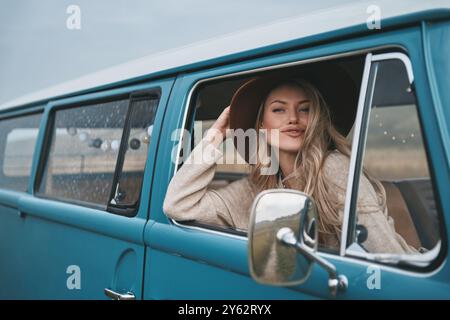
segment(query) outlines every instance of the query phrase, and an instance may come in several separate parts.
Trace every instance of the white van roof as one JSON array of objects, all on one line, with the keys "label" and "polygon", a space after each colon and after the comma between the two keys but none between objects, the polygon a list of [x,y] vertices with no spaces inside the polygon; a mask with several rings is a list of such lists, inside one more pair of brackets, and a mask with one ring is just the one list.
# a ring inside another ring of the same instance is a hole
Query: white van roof
[{"label": "white van roof", "polygon": [[376,5],[380,8],[382,21],[389,18],[436,9],[450,9],[450,0],[417,0],[401,1],[383,0],[377,1],[373,0],[367,1],[356,0],[352,3],[306,13],[302,15],[277,21],[277,22],[229,34],[150,55],[122,64],[104,69],[100,71],[29,94],[0,105],[0,111],[9,108],[65,96],[95,88],[97,88],[127,80],[134,79],[159,72],[216,58],[284,42],[307,37],[366,23],[372,11],[368,11],[369,6]]}]

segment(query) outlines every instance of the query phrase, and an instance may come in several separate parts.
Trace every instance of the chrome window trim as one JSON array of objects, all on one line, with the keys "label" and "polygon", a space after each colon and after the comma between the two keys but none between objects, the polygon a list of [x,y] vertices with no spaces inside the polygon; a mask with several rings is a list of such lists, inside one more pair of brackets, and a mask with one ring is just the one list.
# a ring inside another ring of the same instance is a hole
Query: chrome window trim
[{"label": "chrome window trim", "polygon": [[367,92],[371,67],[372,55],[373,54],[369,53],[366,56],[361,87],[360,92],[357,109],[357,113],[355,121],[354,130],[352,141],[352,147],[349,168],[348,170],[349,174],[347,181],[343,221],[341,233],[341,240],[339,254],[340,256],[344,256],[346,251],[348,227],[350,215],[350,207],[352,196],[352,191],[354,180],[358,148],[360,139],[360,134],[364,112],[364,108]]},{"label": "chrome window trim", "polygon": [[[442,248],[442,242],[443,241],[439,240],[435,247],[426,252],[417,254],[402,254],[380,253],[376,253],[360,252],[353,250],[349,249],[346,251],[347,255],[356,258],[362,258],[366,261],[377,263],[394,263],[400,261],[404,261],[404,263],[408,263],[408,260],[411,266],[420,268],[427,267],[430,261],[434,260],[438,256],[440,251]],[[389,261],[390,258],[392,262]]]},{"label": "chrome window trim", "polygon": [[397,52],[392,52],[394,53],[389,53],[379,54],[373,55],[372,60],[372,62],[378,61],[395,60],[395,59],[400,60],[404,63],[408,76],[410,84],[414,83],[414,78],[411,61],[407,55],[403,53]]},{"label": "chrome window trim", "polygon": [[194,230],[206,232],[212,234],[223,236],[226,236],[233,239],[247,241],[249,237],[236,235],[228,232],[215,230],[197,226],[194,226],[186,225],[173,219],[169,218],[172,222],[174,224],[179,227]]},{"label": "chrome window trim", "polygon": [[318,254],[322,257],[329,260],[334,260],[339,261],[345,263],[350,263],[368,267],[371,266],[375,266],[381,270],[379,271],[385,271],[416,278],[422,279],[428,278],[433,276],[439,273],[445,267],[445,263],[441,263],[438,267],[428,272],[423,272],[412,270],[408,270],[397,266],[392,264],[392,265],[383,264],[377,261],[371,261],[367,259],[362,259],[355,256],[346,255],[342,256],[318,251]]}]

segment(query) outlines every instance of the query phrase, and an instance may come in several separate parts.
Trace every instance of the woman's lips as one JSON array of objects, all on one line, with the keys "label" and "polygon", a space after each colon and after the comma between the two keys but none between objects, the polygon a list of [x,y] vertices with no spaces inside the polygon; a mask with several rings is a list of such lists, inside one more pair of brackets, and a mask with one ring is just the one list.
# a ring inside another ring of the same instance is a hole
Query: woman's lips
[{"label": "woman's lips", "polygon": [[289,130],[283,131],[283,133],[291,137],[292,137],[296,138],[301,136],[302,134],[303,136],[304,130],[298,130],[292,129],[294,130]]}]

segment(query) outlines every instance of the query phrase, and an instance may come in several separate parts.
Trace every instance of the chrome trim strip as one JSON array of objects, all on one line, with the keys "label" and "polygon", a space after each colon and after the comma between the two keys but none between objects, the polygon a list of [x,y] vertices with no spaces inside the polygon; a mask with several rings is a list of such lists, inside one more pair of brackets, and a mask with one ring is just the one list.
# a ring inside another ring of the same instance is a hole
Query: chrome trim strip
[{"label": "chrome trim strip", "polygon": [[433,276],[439,273],[444,268],[446,264],[446,260],[442,263],[435,269],[430,272],[417,272],[403,269],[397,266],[393,265],[385,265],[375,261],[371,261],[366,259],[364,260],[356,258],[352,256],[340,256],[328,253],[322,252],[317,253],[324,258],[332,260],[340,261],[346,263],[352,263],[360,265],[369,267],[374,265],[380,268],[381,271],[385,271],[412,277],[419,278],[428,278]]},{"label": "chrome trim strip", "polygon": [[373,55],[372,60],[372,62],[379,61],[389,60],[393,60],[397,59],[402,61],[405,65],[409,80],[409,81],[411,85],[414,81],[412,66],[411,62],[409,58],[406,54],[398,52],[392,52],[394,53],[389,53],[379,54]]},{"label": "chrome trim strip", "polygon": [[401,261],[405,263],[410,263],[411,266],[422,267],[426,267],[429,263],[431,261],[437,258],[441,249],[442,249],[441,240],[439,240],[437,244],[430,250],[426,252],[422,253],[410,254],[403,254],[381,253],[376,253],[360,252],[349,249],[346,251],[346,255],[357,258],[362,258],[368,261],[376,263],[395,263]]},{"label": "chrome trim strip", "polygon": [[205,232],[212,234],[223,236],[239,240],[248,241],[248,237],[236,235],[223,231],[219,231],[201,227],[185,225],[170,218],[169,218],[172,222],[174,224],[178,226],[179,227],[194,230]]},{"label": "chrome trim strip", "polygon": [[350,207],[352,195],[352,190],[354,179],[356,164],[357,154],[364,111],[365,101],[370,73],[371,68],[372,54],[368,53],[366,56],[361,87],[358,103],[357,115],[356,116],[352,144],[352,148],[349,169],[349,176],[347,182],[343,221],[341,233],[340,256],[344,256],[346,251],[348,226],[350,215]]}]

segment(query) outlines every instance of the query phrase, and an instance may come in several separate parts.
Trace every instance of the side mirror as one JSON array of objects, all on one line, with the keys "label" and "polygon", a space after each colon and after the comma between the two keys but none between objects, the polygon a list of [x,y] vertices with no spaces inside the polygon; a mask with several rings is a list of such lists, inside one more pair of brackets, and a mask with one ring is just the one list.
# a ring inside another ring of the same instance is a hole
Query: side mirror
[{"label": "side mirror", "polygon": [[346,289],[347,281],[344,276],[338,276],[334,266],[316,254],[318,246],[317,212],[314,201],[308,196],[296,190],[280,189],[262,191],[256,198],[252,207],[249,229],[249,260],[250,272],[253,278],[260,283],[285,286],[301,284],[308,278],[312,268],[312,264],[316,262],[329,272],[329,285],[332,295],[336,294],[338,289]]}]

